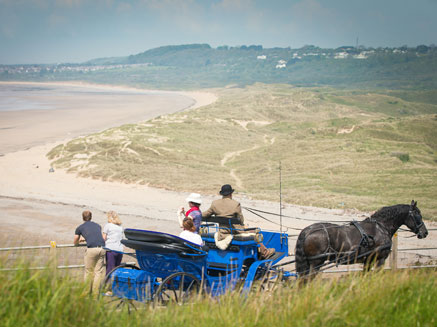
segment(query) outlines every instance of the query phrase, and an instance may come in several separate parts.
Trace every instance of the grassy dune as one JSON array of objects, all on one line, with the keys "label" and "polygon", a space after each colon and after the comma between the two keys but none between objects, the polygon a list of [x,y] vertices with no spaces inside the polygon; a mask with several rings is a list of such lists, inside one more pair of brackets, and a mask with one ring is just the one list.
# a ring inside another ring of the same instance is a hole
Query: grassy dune
[{"label": "grassy dune", "polygon": [[150,306],[144,306],[139,310],[129,315],[126,310],[115,310],[104,306],[102,302],[87,295],[87,286],[66,275],[61,278],[49,269],[37,272],[24,269],[13,273],[0,272],[0,325],[5,327],[26,326],[60,326],[64,327],[84,325],[89,326],[238,326],[430,326],[436,326],[435,301],[437,294],[436,270],[370,273],[366,275],[351,275],[338,280],[317,280],[307,286],[299,288],[293,283],[283,285],[273,293],[252,293],[246,298],[237,294],[231,294],[215,299],[204,298],[191,305],[155,309]]},{"label": "grassy dune", "polygon": [[57,147],[48,154],[54,166],[87,177],[143,184],[167,189],[215,194],[222,183],[230,183],[240,192],[259,199],[279,200],[279,161],[282,167],[283,200],[290,203],[336,208],[355,208],[365,210],[373,210],[385,205],[408,203],[413,199],[417,200],[425,217],[429,219],[437,218],[437,125],[437,91],[356,91],[325,88],[297,88],[287,85],[274,85],[256,84],[245,88],[233,88],[213,90],[219,97],[218,101],[206,107],[179,113],[132,125],[126,125],[72,141]]}]

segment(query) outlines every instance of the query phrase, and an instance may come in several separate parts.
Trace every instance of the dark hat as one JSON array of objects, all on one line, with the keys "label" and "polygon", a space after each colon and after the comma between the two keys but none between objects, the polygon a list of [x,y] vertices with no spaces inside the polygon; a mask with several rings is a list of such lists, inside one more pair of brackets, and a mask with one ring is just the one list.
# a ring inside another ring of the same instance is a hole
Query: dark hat
[{"label": "dark hat", "polygon": [[234,191],[234,189],[232,189],[232,186],[228,184],[226,184],[222,186],[220,192],[218,193],[224,196],[226,196],[232,194]]}]

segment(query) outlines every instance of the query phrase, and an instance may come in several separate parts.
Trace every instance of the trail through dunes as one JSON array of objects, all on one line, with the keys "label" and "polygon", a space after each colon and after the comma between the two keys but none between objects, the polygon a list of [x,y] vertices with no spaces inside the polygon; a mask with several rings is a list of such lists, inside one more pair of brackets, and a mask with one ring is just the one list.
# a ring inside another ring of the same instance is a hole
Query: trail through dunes
[{"label": "trail through dunes", "polygon": [[[262,147],[263,146],[269,146],[274,144],[275,140],[275,138],[269,138],[269,136],[268,135],[264,135],[264,143],[262,144],[256,145],[248,149],[246,149],[230,152],[225,153],[220,163],[221,166],[225,168],[226,164],[243,153],[256,150]],[[244,186],[242,181],[239,177],[236,172],[236,169],[230,169],[230,176],[235,182],[236,187],[240,189],[240,190],[244,190]]]}]

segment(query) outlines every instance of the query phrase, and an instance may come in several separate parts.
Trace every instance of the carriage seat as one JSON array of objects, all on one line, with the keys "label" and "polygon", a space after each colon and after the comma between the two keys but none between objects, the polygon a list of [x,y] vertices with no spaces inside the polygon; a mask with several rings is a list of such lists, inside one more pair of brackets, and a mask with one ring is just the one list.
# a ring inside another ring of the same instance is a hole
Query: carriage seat
[{"label": "carriage seat", "polygon": [[[233,234],[233,241],[245,242],[248,241],[254,241],[258,242],[257,239],[257,234],[255,233],[243,233],[239,234]],[[214,240],[214,236],[215,232],[211,233],[200,233],[201,237],[204,238]]]},{"label": "carriage seat", "polygon": [[233,236],[233,241],[252,241],[261,242],[262,240],[259,231],[261,230],[258,228],[252,228],[236,229],[231,226],[241,224],[240,219],[235,217],[226,217],[213,215],[210,217],[203,217],[202,220],[203,223],[199,232],[202,237],[214,239],[214,232],[209,232],[209,227],[217,226],[215,225],[219,223],[219,228],[230,229]]}]

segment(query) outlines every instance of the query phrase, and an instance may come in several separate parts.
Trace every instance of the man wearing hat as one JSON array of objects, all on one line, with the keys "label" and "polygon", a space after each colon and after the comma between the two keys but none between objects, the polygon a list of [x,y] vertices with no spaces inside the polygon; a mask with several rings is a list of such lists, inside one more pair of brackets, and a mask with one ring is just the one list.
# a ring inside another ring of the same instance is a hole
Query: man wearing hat
[{"label": "man wearing hat", "polygon": [[186,212],[185,211],[184,207],[181,207],[178,211],[178,218],[180,226],[183,227],[183,220],[186,218],[191,218],[193,221],[195,228],[195,232],[198,233],[199,231],[200,223],[201,225],[202,214],[199,208],[202,202],[201,195],[197,193],[191,193],[187,198],[186,200],[188,203],[190,209]]},{"label": "man wearing hat", "polygon": [[[213,215],[221,217],[238,218],[241,224],[233,224],[232,227],[234,229],[233,233],[245,233],[245,231],[238,231],[245,228],[244,223],[244,218],[241,209],[240,203],[232,199],[232,194],[234,190],[231,185],[226,184],[221,187],[219,194],[222,195],[222,199],[214,200],[212,203],[210,208],[206,211],[202,213],[202,217],[207,218]],[[267,249],[261,242],[259,250],[261,259],[265,259],[271,257],[275,252],[275,248]],[[220,241],[227,237],[230,233],[230,230],[226,228],[221,228],[217,239]]]}]

